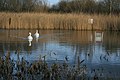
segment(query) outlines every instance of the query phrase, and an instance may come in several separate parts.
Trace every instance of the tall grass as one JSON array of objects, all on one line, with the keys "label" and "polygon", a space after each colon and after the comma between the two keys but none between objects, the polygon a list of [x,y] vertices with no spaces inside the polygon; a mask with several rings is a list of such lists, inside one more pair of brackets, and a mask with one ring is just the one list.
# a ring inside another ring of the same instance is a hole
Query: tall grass
[{"label": "tall grass", "polygon": [[[64,29],[71,30],[92,30],[92,26],[93,28],[93,30],[120,30],[120,17],[115,15],[110,16],[108,15],[99,15],[95,14],[91,15],[85,14],[79,13],[81,14],[63,14],[47,13],[7,13],[1,12],[0,15],[0,28],[3,29],[62,29],[66,30]],[[88,19],[90,19],[90,18],[94,19],[93,27],[90,23],[88,23]]]}]

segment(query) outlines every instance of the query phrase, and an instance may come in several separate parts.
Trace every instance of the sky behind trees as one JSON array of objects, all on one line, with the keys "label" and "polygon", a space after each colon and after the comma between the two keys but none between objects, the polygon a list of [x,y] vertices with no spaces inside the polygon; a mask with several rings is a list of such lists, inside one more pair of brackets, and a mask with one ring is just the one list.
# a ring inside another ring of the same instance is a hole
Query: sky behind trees
[{"label": "sky behind trees", "polygon": [[[55,4],[59,2],[59,0],[49,0],[47,1],[51,4]],[[95,0],[98,1],[100,0]]]},{"label": "sky behind trees", "polygon": [[50,4],[51,5],[55,4],[59,2],[59,0],[48,0],[48,1]]}]

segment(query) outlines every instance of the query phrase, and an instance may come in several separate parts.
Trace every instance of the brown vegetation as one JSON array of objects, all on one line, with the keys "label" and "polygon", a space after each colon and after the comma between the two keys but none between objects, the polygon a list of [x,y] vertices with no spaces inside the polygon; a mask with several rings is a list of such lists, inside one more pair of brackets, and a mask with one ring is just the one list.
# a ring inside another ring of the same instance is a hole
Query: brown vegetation
[{"label": "brown vegetation", "polygon": [[[87,74],[86,65],[83,65],[82,67],[81,63],[84,61],[79,61],[79,65],[81,65],[79,68],[75,66],[69,66],[69,64],[65,63],[68,61],[64,61],[64,63],[62,64],[57,63],[56,61],[50,65],[51,64],[48,64],[45,60],[45,56],[41,57],[44,58],[44,62],[40,57],[40,60],[32,62],[29,62],[27,61],[23,58],[16,60],[18,61],[12,60],[11,60],[10,56],[10,52],[8,52],[6,56],[3,56],[6,58],[0,57],[0,80],[9,80],[7,79],[12,80],[64,80],[62,79],[67,80],[65,79],[70,80],[74,80],[78,79],[76,78],[81,79],[88,77],[83,75]],[[18,56],[19,58],[19,54],[18,52],[16,53]]]},{"label": "brown vegetation", "polygon": [[[6,13],[2,12],[4,13],[0,13],[0,29],[62,29],[66,30],[64,29],[71,30],[92,30],[92,26],[93,28],[93,30],[120,30],[119,24],[120,26],[120,20],[119,16],[114,15],[108,16],[110,15],[104,15],[92,14],[94,15],[85,14],[79,13],[81,14],[60,14],[50,13],[52,14],[48,13]],[[88,24],[88,19],[93,19],[94,21],[93,25],[89,23]]]}]

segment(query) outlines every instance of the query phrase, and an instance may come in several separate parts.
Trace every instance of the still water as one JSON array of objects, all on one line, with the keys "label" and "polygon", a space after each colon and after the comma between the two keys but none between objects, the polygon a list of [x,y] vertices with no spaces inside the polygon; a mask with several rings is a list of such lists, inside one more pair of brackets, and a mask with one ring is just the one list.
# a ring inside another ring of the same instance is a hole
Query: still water
[{"label": "still water", "polygon": [[[106,32],[94,31],[78,31],[60,30],[39,30],[40,35],[39,39],[36,39],[34,38],[35,30],[0,30],[0,56],[5,56],[8,51],[10,51],[11,60],[12,59],[17,60],[23,58],[29,61],[34,61],[39,59],[43,57],[44,56],[46,56],[46,61],[51,62],[55,61],[62,62],[66,61],[66,57],[68,63],[76,64],[79,57],[81,61],[84,60],[83,64],[87,64],[90,68],[91,67],[97,66],[95,67],[104,66],[108,66],[105,68],[108,68],[109,67],[113,69],[116,68],[118,69],[116,71],[120,72],[120,32],[110,32],[104,31]],[[27,37],[29,32],[31,32],[33,37],[33,41],[30,43],[28,42]],[[18,54],[19,52],[19,56]]]}]

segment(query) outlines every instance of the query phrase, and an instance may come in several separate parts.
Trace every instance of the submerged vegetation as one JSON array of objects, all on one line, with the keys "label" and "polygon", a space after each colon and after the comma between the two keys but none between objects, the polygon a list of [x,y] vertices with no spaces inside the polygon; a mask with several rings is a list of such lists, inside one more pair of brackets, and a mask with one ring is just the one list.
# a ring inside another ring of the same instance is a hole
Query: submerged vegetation
[{"label": "submerged vegetation", "polygon": [[[85,14],[79,13],[81,14],[57,14],[53,13],[49,14],[47,13],[6,13],[2,12],[4,13],[0,13],[0,28],[3,29],[61,29],[59,30],[63,29],[66,30],[64,29],[71,30],[93,30],[91,29],[96,30],[120,30],[120,17],[115,15],[107,16],[109,15],[102,15],[92,14],[94,15]],[[89,23],[88,21],[89,19],[93,19],[93,24]]]}]

